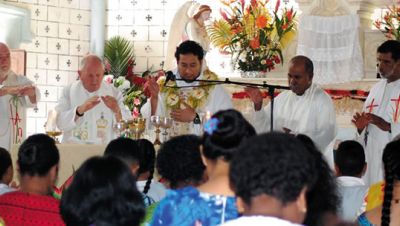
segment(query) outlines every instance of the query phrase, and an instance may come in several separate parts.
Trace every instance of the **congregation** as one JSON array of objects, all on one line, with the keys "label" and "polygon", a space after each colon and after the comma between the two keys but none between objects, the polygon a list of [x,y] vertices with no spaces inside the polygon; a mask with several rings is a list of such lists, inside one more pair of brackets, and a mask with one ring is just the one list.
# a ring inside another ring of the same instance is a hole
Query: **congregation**
[{"label": "congregation", "polygon": [[[0,225],[66,225],[77,226],[170,225],[301,225],[314,226],[350,224],[363,226],[376,225],[388,226],[400,224],[400,174],[399,103],[393,100],[400,96],[400,42],[391,40],[383,43],[377,50],[377,63],[382,79],[372,89],[361,112],[355,114],[352,121],[357,129],[356,139],[341,142],[334,152],[334,169],[330,167],[323,153],[334,140],[337,130],[332,99],[317,85],[313,83],[313,62],[306,56],[295,56],[289,61],[288,76],[289,90],[278,95],[273,113],[276,117],[270,119],[271,105],[264,106],[261,91],[253,87],[244,88],[253,103],[255,123],[251,123],[238,111],[233,109],[232,101],[222,86],[215,85],[202,86],[201,80],[214,80],[219,78],[204,64],[204,49],[197,42],[188,40],[181,43],[176,49],[175,56],[177,67],[173,72],[177,79],[160,82],[151,76],[144,86],[149,94],[149,100],[142,108],[143,117],[161,116],[173,118],[173,137],[156,149],[150,140],[118,137],[113,127],[115,123],[132,118],[119,90],[103,81],[104,67],[101,58],[95,55],[84,56],[78,71],[79,78],[65,88],[55,109],[58,113],[57,124],[64,134],[63,142],[101,143],[107,145],[102,156],[95,156],[86,160],[60,188],[55,187],[59,168],[63,163],[55,140],[44,134],[34,134],[23,141],[18,150],[18,158],[14,166],[9,152],[11,125],[0,120]],[[39,99],[38,89],[27,79],[18,79],[10,69],[10,53],[6,44],[0,43],[0,112],[8,112],[10,97],[17,96],[24,107],[33,106]],[[14,167],[18,172],[19,184],[13,181]],[[205,120],[202,116],[205,112],[212,114]],[[202,99],[196,99],[195,93],[202,93]],[[269,131],[270,124],[274,125],[273,131]]]}]

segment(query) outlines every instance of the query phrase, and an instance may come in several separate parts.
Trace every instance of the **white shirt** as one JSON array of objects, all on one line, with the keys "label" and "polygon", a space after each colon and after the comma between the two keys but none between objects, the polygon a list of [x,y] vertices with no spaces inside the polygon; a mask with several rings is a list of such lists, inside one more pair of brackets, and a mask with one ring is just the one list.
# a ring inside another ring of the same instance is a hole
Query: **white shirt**
[{"label": "white shirt", "polygon": [[337,178],[338,186],[338,190],[341,197],[341,207],[339,213],[343,220],[350,221],[354,221],[358,217],[357,214],[362,206],[365,197],[368,192],[368,186],[366,186],[364,182],[361,178],[346,176],[341,176]]},{"label": "white shirt", "polygon": [[[152,198],[155,202],[159,202],[161,199],[165,197],[166,193],[166,189],[164,185],[159,182],[152,180],[150,185],[150,189],[148,191],[147,195]],[[137,181],[137,184],[136,182],[137,187],[140,192],[143,192],[144,188],[146,184],[147,180],[143,181]]]},{"label": "white shirt", "polygon": [[[23,131],[25,122],[25,107],[33,107],[37,105],[32,103],[31,103],[28,96],[18,98],[19,102],[18,106],[18,115],[21,121],[18,121],[18,125],[20,133],[17,132],[18,128],[16,128],[15,120],[16,116],[15,107],[10,101],[13,96],[11,95],[0,96],[0,146],[10,151],[10,146],[12,142],[16,143],[22,141],[24,138],[25,131]],[[24,76],[20,76],[9,70],[7,77],[5,81],[3,81],[2,85],[7,86],[18,86],[31,85],[34,83]],[[36,90],[36,101],[38,102],[40,99],[40,93],[37,87]]]},{"label": "white shirt", "polygon": [[383,169],[382,160],[383,150],[387,143],[389,143],[396,135],[400,134],[400,104],[396,106],[397,101],[394,101],[400,98],[400,79],[388,84],[386,79],[382,79],[376,84],[372,88],[364,104],[363,112],[372,113],[382,118],[387,122],[390,123],[391,129],[391,133],[382,130],[373,124],[369,124],[358,137],[358,141],[364,146],[366,156],[366,160],[368,165],[366,173],[363,178],[367,185],[371,185],[380,181],[383,180]]},{"label": "white shirt", "polygon": [[66,87],[65,87],[59,100],[58,104],[55,108],[58,114],[57,121],[57,125],[60,130],[63,131],[63,142],[86,143],[99,143],[106,144],[117,136],[113,130],[113,125],[116,121],[115,115],[102,101],[92,109],[84,113],[84,115],[75,121],[76,111],[77,107],[85,102],[89,98],[97,95],[100,96],[112,95],[116,99],[121,110],[122,117],[123,121],[132,118],[130,111],[123,103],[123,96],[121,92],[113,86],[102,81],[101,87],[96,91],[91,93],[86,90],[80,80],[78,80]]},{"label": "white shirt", "polygon": [[[274,120],[273,122],[274,130],[284,132],[283,127],[290,129],[292,133],[297,134],[299,133],[307,135],[314,141],[318,148],[322,151],[332,142],[336,135],[336,116],[332,100],[324,91],[313,83],[305,92],[304,94],[300,96],[288,90],[283,92],[276,97],[274,101]],[[255,112],[255,122],[254,126],[258,133],[266,132],[270,131],[270,104],[259,111]]]},{"label": "white shirt", "polygon": [[8,186],[8,185],[1,183],[0,184],[0,195],[2,195],[9,192],[14,191],[15,191],[15,189]]},{"label": "white shirt", "polygon": [[301,225],[297,224],[281,219],[275,217],[263,216],[243,216],[233,220],[229,221],[223,224],[220,225],[223,226],[299,226]]}]

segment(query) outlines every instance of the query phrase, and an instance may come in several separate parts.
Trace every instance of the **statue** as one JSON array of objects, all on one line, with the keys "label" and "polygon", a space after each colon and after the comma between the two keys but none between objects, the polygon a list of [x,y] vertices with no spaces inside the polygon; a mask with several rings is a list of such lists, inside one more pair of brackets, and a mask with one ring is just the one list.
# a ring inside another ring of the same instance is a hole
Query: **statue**
[{"label": "statue", "polygon": [[164,64],[164,69],[169,70],[174,69],[176,66],[174,55],[176,48],[181,42],[189,39],[198,42],[203,48],[207,52],[210,48],[210,40],[207,33],[205,25],[205,21],[209,19],[212,9],[207,5],[201,5],[193,1],[188,1],[179,8],[172,21],[169,33],[167,51]]}]

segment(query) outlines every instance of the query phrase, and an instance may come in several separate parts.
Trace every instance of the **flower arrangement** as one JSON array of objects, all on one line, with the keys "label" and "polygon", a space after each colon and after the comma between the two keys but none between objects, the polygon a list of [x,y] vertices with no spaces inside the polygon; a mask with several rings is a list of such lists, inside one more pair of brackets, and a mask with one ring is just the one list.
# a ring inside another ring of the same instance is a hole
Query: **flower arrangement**
[{"label": "flower arrangement", "polygon": [[245,4],[245,0],[220,0],[225,7],[220,11],[222,18],[214,21],[207,29],[212,43],[222,51],[227,53],[232,54],[232,59],[238,70],[245,71],[260,71],[265,72],[273,70],[276,64],[283,64],[283,59],[282,50],[290,40],[294,37],[296,29],[296,23],[294,19],[296,15],[293,8],[289,9],[284,8],[280,14],[279,9],[281,0],[277,1],[274,12],[270,12],[267,7],[269,0],[251,0],[249,4]]},{"label": "flower arrangement", "polygon": [[393,4],[390,8],[389,6],[388,9],[383,17],[383,18],[378,19],[374,22],[374,26],[379,30],[389,39],[391,39],[400,40],[400,26],[399,22],[400,18],[400,7],[395,7],[397,6]]}]

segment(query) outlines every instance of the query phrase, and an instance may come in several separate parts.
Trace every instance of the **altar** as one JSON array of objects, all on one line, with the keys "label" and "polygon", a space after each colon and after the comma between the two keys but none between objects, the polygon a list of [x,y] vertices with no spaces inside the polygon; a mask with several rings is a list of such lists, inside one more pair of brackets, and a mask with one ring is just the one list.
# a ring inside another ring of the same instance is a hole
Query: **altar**
[{"label": "altar", "polygon": [[[74,171],[76,171],[85,160],[93,156],[102,156],[104,152],[106,145],[90,144],[56,144],[59,151],[60,156],[60,160],[58,174],[58,179],[56,183],[57,187],[61,186],[68,178],[68,177],[72,175]],[[13,164],[14,170],[14,176],[13,180],[19,184],[19,180],[18,175],[16,163],[18,158],[18,154],[19,144],[16,144],[11,146],[11,156]]]}]

